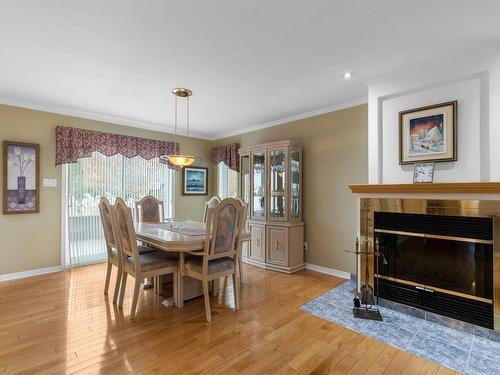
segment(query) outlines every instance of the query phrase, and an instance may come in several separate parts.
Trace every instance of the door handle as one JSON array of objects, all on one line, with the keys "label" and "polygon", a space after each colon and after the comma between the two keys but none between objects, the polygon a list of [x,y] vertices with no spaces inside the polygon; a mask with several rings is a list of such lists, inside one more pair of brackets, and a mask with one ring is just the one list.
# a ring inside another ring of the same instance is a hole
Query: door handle
[{"label": "door handle", "polygon": [[432,293],[436,292],[432,289],[426,287],[416,286],[415,285],[415,289],[416,289],[427,292]]}]

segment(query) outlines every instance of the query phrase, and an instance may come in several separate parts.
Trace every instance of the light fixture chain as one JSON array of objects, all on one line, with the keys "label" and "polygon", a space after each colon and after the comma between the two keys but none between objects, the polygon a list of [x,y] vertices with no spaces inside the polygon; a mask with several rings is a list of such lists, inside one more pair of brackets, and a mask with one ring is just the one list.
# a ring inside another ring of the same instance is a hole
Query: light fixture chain
[{"label": "light fixture chain", "polygon": [[174,114],[175,132],[176,137],[177,135],[177,123],[178,119],[177,112],[177,96],[174,96]]}]

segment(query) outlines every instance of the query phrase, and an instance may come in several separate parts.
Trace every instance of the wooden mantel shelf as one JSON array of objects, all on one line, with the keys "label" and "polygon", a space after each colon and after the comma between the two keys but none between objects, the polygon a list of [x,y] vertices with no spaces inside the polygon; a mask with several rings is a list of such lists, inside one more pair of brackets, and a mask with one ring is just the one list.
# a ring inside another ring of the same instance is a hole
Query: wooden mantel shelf
[{"label": "wooden mantel shelf", "polygon": [[436,183],[404,184],[357,184],[349,185],[351,192],[357,194],[374,194],[379,193],[383,194],[394,193],[406,193],[425,194],[429,193],[436,194],[451,194],[455,193],[478,194],[500,194],[500,182],[473,182],[469,183]]}]

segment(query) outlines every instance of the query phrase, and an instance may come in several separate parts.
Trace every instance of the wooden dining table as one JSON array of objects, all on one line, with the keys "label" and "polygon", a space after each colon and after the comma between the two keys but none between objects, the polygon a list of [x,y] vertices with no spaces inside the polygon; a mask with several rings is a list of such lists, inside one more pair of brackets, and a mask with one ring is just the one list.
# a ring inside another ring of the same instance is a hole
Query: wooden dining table
[{"label": "wooden dining table", "polygon": [[[204,249],[204,243],[206,236],[205,223],[189,220],[176,220],[168,219],[162,222],[138,222],[134,224],[137,239],[142,242],[163,251],[177,253],[198,251]],[[201,283],[197,280],[189,278],[184,278],[183,285],[179,285],[179,292],[184,298],[179,299],[179,307],[183,307],[183,301],[197,296],[202,294]],[[245,230],[241,233],[240,240],[240,257],[241,255],[241,244],[251,240],[251,233]],[[199,283],[199,293],[196,287]],[[190,292],[185,294],[185,289]]]}]

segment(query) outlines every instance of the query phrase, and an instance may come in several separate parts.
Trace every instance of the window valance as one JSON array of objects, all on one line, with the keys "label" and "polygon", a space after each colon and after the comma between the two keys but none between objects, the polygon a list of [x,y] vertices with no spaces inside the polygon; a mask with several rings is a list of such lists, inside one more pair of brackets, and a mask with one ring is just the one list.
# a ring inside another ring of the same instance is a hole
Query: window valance
[{"label": "window valance", "polygon": [[[111,156],[120,154],[128,158],[139,156],[147,160],[164,155],[179,153],[179,144],[174,142],[156,140],[110,133],[70,127],[62,126],[56,126],[56,165],[71,163],[75,163],[78,159],[83,158],[90,157],[92,153],[97,151],[106,156]],[[159,160],[170,168],[177,169],[173,165],[162,159]]]},{"label": "window valance", "polygon": [[212,148],[212,161],[214,164],[218,164],[223,161],[229,168],[239,173],[239,160],[238,151],[240,146],[237,142],[232,144],[223,145]]}]

